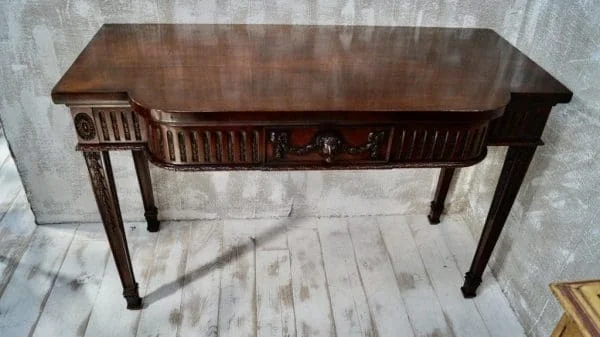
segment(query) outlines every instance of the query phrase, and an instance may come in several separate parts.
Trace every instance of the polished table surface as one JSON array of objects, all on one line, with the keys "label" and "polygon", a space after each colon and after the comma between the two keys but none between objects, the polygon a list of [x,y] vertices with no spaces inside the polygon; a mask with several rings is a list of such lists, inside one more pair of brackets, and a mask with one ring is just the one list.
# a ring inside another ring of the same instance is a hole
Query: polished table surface
[{"label": "polished table surface", "polygon": [[369,114],[375,111],[397,112],[410,111],[451,111],[454,118],[464,115],[475,119],[494,115],[509,102],[510,94],[546,96],[551,101],[569,101],[570,91],[492,30],[478,29],[344,26],[222,25],[145,25],[104,25],[54,88],[52,95],[56,103],[68,104],[131,100],[135,107],[143,111],[153,110],[168,113],[186,112],[323,111],[355,111]]},{"label": "polished table surface", "polygon": [[108,154],[112,150],[132,149],[150,231],[159,230],[147,159],[157,165],[177,170],[306,169],[347,169],[413,167],[442,167],[429,218],[432,223],[438,223],[455,167],[473,165],[485,157],[487,146],[508,144],[509,150],[475,257],[462,289],[466,297],[473,296],[537,146],[541,145],[541,135],[552,106],[570,101],[572,93],[556,79],[493,31],[486,29],[403,27],[337,26],[106,24],[100,29],[52,91],[53,101],[70,106],[78,138],[78,149],[84,152],[94,191],[124,288],[129,308],[141,306],[130,260]]}]

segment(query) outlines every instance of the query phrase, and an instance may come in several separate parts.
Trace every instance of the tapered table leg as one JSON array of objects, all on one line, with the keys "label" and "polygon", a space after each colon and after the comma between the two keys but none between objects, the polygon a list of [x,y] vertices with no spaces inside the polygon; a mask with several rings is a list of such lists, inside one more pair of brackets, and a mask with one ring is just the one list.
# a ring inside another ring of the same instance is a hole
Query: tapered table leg
[{"label": "tapered table leg", "polygon": [[431,203],[431,208],[428,217],[430,224],[440,224],[440,216],[443,211],[445,202],[452,179],[454,174],[455,168],[442,168],[440,172],[436,189],[433,201]]},{"label": "tapered table leg", "polygon": [[144,215],[147,222],[147,230],[150,232],[158,232],[160,223],[157,219],[157,209],[155,205],[150,174],[149,170],[148,161],[144,154],[143,150],[132,150],[133,159],[142,196],[145,211]]},{"label": "tapered table leg", "polygon": [[466,274],[464,284],[461,288],[464,298],[476,297],[476,288],[481,284],[481,278],[487,264],[505,223],[536,149],[536,146],[510,146],[508,150],[486,221],[470,269]]},{"label": "tapered table leg", "polygon": [[123,294],[127,302],[127,309],[142,309],[142,301],[138,292],[138,286],[136,282],[129,252],[113,176],[109,155],[107,151],[95,152],[84,152],[84,156],[88,169],[97,204],[108,239],[109,243],[123,287]]}]

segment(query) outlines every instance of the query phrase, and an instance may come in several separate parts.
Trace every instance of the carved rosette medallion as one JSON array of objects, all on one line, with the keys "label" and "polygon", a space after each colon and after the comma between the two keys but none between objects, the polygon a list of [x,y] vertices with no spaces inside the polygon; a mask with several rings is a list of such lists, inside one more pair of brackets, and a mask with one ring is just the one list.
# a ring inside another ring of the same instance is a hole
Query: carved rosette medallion
[{"label": "carved rosette medallion", "polygon": [[78,113],[74,118],[74,122],[77,133],[80,138],[87,141],[94,139],[96,136],[96,132],[94,123],[92,118],[88,114],[82,113]]}]

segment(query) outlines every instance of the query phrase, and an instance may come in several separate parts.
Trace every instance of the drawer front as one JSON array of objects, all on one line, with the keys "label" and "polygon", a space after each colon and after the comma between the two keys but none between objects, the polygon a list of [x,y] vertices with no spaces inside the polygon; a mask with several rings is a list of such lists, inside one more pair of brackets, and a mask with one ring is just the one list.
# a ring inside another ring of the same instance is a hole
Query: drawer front
[{"label": "drawer front", "polygon": [[336,126],[292,127],[284,127],[266,128],[266,163],[271,165],[296,163],[301,164],[332,164],[365,163],[384,163],[388,161],[389,157],[390,142],[393,130],[392,126]]}]

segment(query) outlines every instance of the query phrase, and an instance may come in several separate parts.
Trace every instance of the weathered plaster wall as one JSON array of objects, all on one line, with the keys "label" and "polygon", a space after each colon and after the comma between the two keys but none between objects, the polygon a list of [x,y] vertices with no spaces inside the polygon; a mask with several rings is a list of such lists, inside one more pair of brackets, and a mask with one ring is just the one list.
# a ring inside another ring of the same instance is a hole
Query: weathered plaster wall
[{"label": "weathered plaster wall", "polygon": [[[49,94],[53,85],[103,22],[171,22],[333,24],[477,26],[491,27],[501,24],[502,17],[497,15],[507,9],[501,1],[482,5],[477,1],[390,1],[380,2],[343,0],[305,1],[150,1],[39,0],[35,1],[3,1],[0,5],[0,60],[1,64],[0,113],[33,209],[39,223],[94,220],[98,218],[82,156],[73,150],[75,142],[74,131],[66,107],[52,104]],[[315,215],[342,215],[426,212],[437,170],[404,170],[363,172],[247,173],[200,173],[178,174],[154,168],[151,173],[155,182],[160,216],[164,218],[253,217],[294,214]],[[113,160],[124,219],[142,219],[141,202],[130,155],[120,152]],[[451,209],[460,210],[465,204],[465,191],[460,183],[452,199],[457,201]]]},{"label": "weathered plaster wall", "polygon": [[[574,99],[569,105],[557,105],[553,110],[543,137],[546,145],[538,149],[492,260],[491,266],[529,335],[534,336],[549,336],[562,311],[546,286],[552,281],[600,278],[600,54],[600,1],[555,1],[533,0],[508,9],[504,25],[497,28],[500,33],[574,91]],[[468,169],[473,189],[468,192],[470,204],[466,212],[474,234],[478,235],[486,215],[505,152],[497,149],[481,165]]]}]

